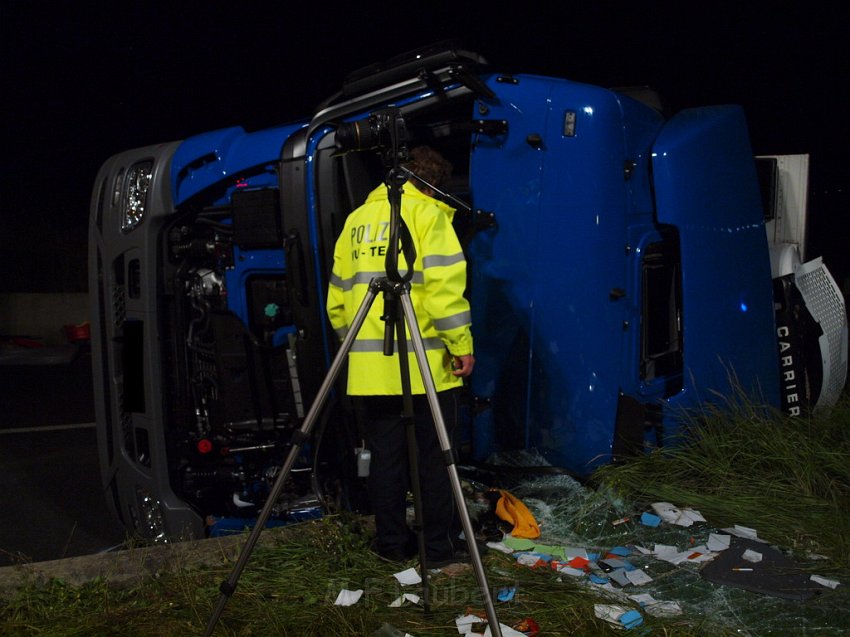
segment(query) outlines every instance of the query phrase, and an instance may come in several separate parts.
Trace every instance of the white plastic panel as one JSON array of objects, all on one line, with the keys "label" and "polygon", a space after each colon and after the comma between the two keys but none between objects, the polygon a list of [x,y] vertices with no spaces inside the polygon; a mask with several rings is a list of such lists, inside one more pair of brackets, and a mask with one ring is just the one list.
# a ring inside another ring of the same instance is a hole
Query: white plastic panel
[{"label": "white plastic panel", "polygon": [[820,395],[815,403],[815,409],[835,404],[840,396],[846,381],[848,357],[848,322],[844,300],[840,290],[820,257],[799,266],[795,274],[795,282],[811,315],[824,331],[819,340],[823,369],[823,383]]}]

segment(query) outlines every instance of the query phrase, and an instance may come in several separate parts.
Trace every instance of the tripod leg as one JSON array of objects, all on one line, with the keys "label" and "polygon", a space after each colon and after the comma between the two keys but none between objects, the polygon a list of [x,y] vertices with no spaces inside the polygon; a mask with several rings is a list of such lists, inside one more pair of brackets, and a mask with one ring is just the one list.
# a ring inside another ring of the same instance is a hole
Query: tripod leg
[{"label": "tripod leg", "polygon": [[474,537],[474,532],[466,505],[450,441],[442,415],[435,384],[433,379],[413,306],[409,295],[403,293],[400,298],[407,326],[411,335],[411,339],[425,388],[437,435],[444,455],[456,505],[459,513],[476,577],[482,594],[491,634],[495,637],[502,637],[501,628],[497,618],[485,571]]},{"label": "tripod leg", "polygon": [[206,628],[205,637],[210,637],[229,599],[235,590],[238,581],[262,531],[269,519],[271,511],[281,492],[304,443],[308,438],[328,397],[356,337],[375,298],[376,288],[371,285],[339,350],[332,363],[328,373],[322,383],[302,426],[292,437],[293,444],[282,468],[275,481],[266,501],[229,577],[219,588],[221,595]]},{"label": "tripod leg", "polygon": [[400,315],[395,315],[403,402],[403,417],[408,449],[408,462],[414,505],[414,529],[416,533],[422,583],[422,595],[423,609],[426,616],[430,611],[430,599],[426,553],[423,511],[418,459],[418,448],[416,440],[414,412],[413,408],[410,381],[408,355],[404,322]]}]

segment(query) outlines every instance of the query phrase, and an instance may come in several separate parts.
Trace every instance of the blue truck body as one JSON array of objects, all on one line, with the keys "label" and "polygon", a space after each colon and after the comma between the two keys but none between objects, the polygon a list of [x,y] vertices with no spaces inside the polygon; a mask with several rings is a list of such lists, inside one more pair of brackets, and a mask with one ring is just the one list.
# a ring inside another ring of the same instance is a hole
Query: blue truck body
[{"label": "blue truck body", "polygon": [[[336,349],[323,309],[332,248],[345,217],[384,176],[379,156],[371,151],[338,153],[333,141],[337,127],[389,106],[400,108],[415,143],[438,147],[456,166],[448,194],[470,205],[456,214],[456,226],[467,256],[477,368],[468,386],[469,408],[462,443],[466,462],[486,464],[505,451],[535,451],[547,464],[586,478],[597,466],[656,446],[676,443],[683,411],[740,389],[768,406],[783,408],[773,282],[762,200],[743,112],[738,106],[713,106],[667,115],[630,90],[612,90],[557,78],[497,73],[475,54],[447,49],[352,74],[341,93],[320,106],[312,117],[255,133],[234,127],[118,154],[105,162],[94,185],[90,222],[90,280],[97,421],[103,480],[115,512],[128,528],[144,538],[199,537],[256,512]],[[339,392],[273,517],[282,522],[340,506],[358,507],[352,451],[359,442],[343,393]]]}]

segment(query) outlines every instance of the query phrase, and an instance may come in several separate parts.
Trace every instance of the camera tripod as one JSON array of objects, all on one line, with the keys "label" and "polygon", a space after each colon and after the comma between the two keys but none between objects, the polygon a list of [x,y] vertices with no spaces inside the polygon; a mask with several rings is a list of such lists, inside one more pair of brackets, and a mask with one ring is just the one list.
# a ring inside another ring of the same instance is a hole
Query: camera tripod
[{"label": "camera tripod", "polygon": [[407,340],[405,336],[405,323],[410,333],[410,340],[422,378],[428,403],[449,476],[453,495],[477,581],[481,591],[491,634],[495,637],[502,637],[487,579],[464,498],[455,456],[442,414],[436,389],[412,302],[409,295],[415,252],[400,213],[401,187],[407,177],[396,167],[388,172],[386,181],[389,192],[390,210],[390,246],[399,246],[399,231],[402,232],[401,246],[409,267],[404,276],[400,275],[397,266],[397,250],[388,250],[386,266],[387,276],[372,278],[366,294],[320,387],[301,428],[293,433],[291,449],[229,577],[219,587],[221,594],[207,626],[205,637],[210,637],[266,524],[303,445],[308,439],[360,330],[378,293],[382,292],[385,300],[384,317],[385,322],[384,354],[392,355],[393,326],[397,336],[403,395],[404,413],[415,514],[414,529],[417,534],[425,612],[429,611],[428,583],[421,512],[422,508],[419,481],[408,363]]}]

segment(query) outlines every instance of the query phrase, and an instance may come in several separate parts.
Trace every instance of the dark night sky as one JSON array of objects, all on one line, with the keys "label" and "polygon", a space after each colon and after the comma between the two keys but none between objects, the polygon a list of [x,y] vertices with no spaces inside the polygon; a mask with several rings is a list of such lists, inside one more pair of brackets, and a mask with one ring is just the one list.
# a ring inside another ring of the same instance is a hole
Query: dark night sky
[{"label": "dark night sky", "polygon": [[253,2],[51,2],[35,0],[0,0],[0,37],[4,122],[0,201],[0,267],[5,273],[0,291],[84,291],[86,229],[90,192],[97,168],[109,155],[129,148],[183,138],[207,130],[234,125],[255,129],[310,115],[319,102],[337,90],[347,72],[437,40],[459,38],[501,70],[555,75],[604,86],[651,85],[676,109],[707,104],[739,103],[746,109],[755,153],[811,153],[813,168],[813,228],[831,236],[843,234],[842,253],[849,253],[850,128],[846,92],[850,82],[850,3],[836,2],[669,2],[597,2],[513,3],[523,9],[502,9],[500,3],[439,3],[349,3],[344,10],[325,3]]}]

